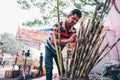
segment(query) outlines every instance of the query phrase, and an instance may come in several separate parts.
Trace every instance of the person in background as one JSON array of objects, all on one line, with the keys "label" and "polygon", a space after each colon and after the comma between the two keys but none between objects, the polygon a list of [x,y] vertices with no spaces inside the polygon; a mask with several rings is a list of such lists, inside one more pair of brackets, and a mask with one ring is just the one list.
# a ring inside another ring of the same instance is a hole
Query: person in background
[{"label": "person in background", "polygon": [[17,51],[16,56],[17,57],[21,56],[20,55]]},{"label": "person in background", "polygon": [[22,54],[22,58],[25,59],[25,51],[23,49]]},{"label": "person in background", "polygon": [[43,72],[43,67],[42,69],[43,61],[43,53],[42,52],[40,53],[39,64],[40,62],[38,74],[37,76],[42,76]]},{"label": "person in background", "polygon": [[30,57],[30,50],[28,50],[25,54],[26,57]]},{"label": "person in background", "polygon": [[[60,45],[62,50],[66,45],[67,43],[71,43],[75,42],[77,34],[76,36],[76,28],[75,30],[74,26],[79,20],[82,16],[82,14],[80,10],[78,9],[74,9],[74,11],[73,9],[67,17],[67,20],[63,21],[65,22],[60,22],[60,38],[61,36],[60,42],[61,44]],[[45,47],[45,60],[46,76],[46,80],[52,80],[52,76],[53,72],[52,74],[53,66],[53,57],[55,61],[58,69],[58,71],[60,76],[60,69],[58,64],[58,60],[57,58],[55,46],[54,41],[54,37],[56,40],[57,45],[59,43],[58,34],[58,24],[55,24],[53,30],[53,34],[51,34],[51,35],[46,42]],[[64,75],[65,71],[64,66],[63,67],[63,71],[62,71]],[[55,35],[55,36],[53,35],[54,33]]]},{"label": "person in background", "polygon": [[2,56],[0,58],[0,66],[1,64],[4,69],[5,60],[4,59],[4,54],[2,54]]}]

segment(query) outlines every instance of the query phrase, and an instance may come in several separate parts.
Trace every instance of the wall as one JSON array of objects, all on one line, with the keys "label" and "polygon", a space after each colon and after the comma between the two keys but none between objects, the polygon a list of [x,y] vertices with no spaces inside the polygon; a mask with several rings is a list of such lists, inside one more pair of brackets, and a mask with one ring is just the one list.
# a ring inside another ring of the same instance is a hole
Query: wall
[{"label": "wall", "polygon": [[[119,37],[120,39],[120,15],[116,10],[114,4],[111,8],[110,12],[109,13],[105,19],[104,25],[105,27],[109,27],[109,29],[110,29],[107,33],[106,39],[110,42],[111,46]],[[120,63],[120,40],[117,45],[109,52],[111,53],[107,55],[98,65],[93,68],[91,72],[95,72],[102,73],[103,71],[103,67],[105,63],[109,61],[118,62]],[[120,10],[120,6],[117,6],[118,10]],[[120,0],[116,0],[118,4],[120,1]]]}]

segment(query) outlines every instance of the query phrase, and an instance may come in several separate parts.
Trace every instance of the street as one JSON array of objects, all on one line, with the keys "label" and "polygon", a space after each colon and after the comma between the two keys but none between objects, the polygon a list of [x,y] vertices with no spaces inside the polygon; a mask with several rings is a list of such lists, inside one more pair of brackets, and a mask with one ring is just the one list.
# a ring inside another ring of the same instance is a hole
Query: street
[{"label": "street", "polygon": [[[12,70],[12,66],[9,66],[5,65],[4,68],[1,66],[0,67],[0,80],[20,80],[17,78],[7,78],[3,77],[5,76],[5,71],[8,70]],[[58,67],[54,67],[53,72],[53,80],[60,80],[58,78],[57,69],[56,68]],[[45,80],[45,76],[40,77],[31,79],[28,80]],[[16,66],[15,68],[17,68]]]}]

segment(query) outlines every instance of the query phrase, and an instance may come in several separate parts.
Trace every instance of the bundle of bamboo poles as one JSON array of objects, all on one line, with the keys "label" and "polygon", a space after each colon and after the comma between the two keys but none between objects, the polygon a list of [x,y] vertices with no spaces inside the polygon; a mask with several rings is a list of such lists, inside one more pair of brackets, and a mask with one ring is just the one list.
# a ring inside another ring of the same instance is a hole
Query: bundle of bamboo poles
[{"label": "bundle of bamboo poles", "polygon": [[69,66],[69,69],[65,77],[71,79],[71,80],[76,79],[78,79],[88,77],[89,74],[92,68],[98,64],[111,50],[117,43],[120,39],[120,38],[111,46],[110,46],[108,41],[105,42],[104,46],[101,47],[102,44],[106,35],[106,33],[107,31],[103,33],[102,31],[104,27],[104,26],[101,22],[102,19],[104,15],[104,12],[106,8],[109,4],[108,4],[110,0],[106,0],[105,5],[104,5],[100,15],[99,14],[99,18],[97,14],[98,12],[98,5],[96,8],[94,13],[93,18],[92,20],[88,20],[88,21],[87,25],[84,25],[84,22],[81,22],[80,27],[76,41],[75,49],[72,56],[71,62]]}]

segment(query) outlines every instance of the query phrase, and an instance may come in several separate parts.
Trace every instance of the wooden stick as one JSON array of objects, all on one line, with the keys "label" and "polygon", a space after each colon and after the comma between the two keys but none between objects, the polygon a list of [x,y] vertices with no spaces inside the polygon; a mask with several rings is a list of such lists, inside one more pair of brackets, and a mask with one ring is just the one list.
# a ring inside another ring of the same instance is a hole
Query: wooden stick
[{"label": "wooden stick", "polygon": [[110,47],[109,48],[107,52],[94,64],[96,65],[109,53],[112,49],[120,40],[120,38],[118,38],[118,40]]},{"label": "wooden stick", "polygon": [[69,67],[69,58],[71,50],[70,49],[70,43],[68,43],[67,46],[67,53],[66,66],[66,72],[65,76],[67,79],[68,75],[68,73],[69,69],[68,71]]},{"label": "wooden stick", "polygon": [[62,60],[63,62],[62,58],[63,60],[62,56],[61,47],[60,43],[61,45],[60,36],[60,23],[59,10],[59,0],[55,0],[57,1],[57,9],[58,21],[58,37],[59,41],[58,46],[58,50],[57,59],[58,57],[60,71],[60,75],[63,76],[63,63]]},{"label": "wooden stick", "polygon": [[[75,53],[75,57],[73,61],[73,65],[72,63],[73,66],[71,68],[71,73],[70,78],[73,78],[75,69],[77,65],[76,62],[78,58],[77,53],[76,51]],[[79,29],[83,30],[83,24],[82,22],[81,25],[82,27]],[[81,36],[82,36],[82,30],[81,33],[78,34]],[[78,41],[78,46],[82,43],[81,41],[79,45],[79,43]],[[80,38],[79,36],[78,38]]]},{"label": "wooden stick", "polygon": [[108,43],[107,43],[100,53],[98,52],[102,43],[104,39],[105,35],[102,38],[100,37],[102,29],[103,29],[103,25],[100,24],[100,22],[104,16],[104,12],[106,8],[106,5],[108,0],[106,0],[105,4],[104,5],[101,13],[99,17],[97,14],[98,10],[98,6],[97,5],[91,22],[90,24],[89,22],[85,30],[83,27],[83,23],[81,26],[82,26],[79,31],[81,31],[76,43],[74,54],[72,58],[73,58],[71,62],[70,71],[69,71],[70,73],[69,78],[72,79],[77,78],[81,78],[87,76],[88,76],[89,73],[93,67],[96,61],[105,50],[107,49]]}]

